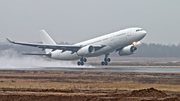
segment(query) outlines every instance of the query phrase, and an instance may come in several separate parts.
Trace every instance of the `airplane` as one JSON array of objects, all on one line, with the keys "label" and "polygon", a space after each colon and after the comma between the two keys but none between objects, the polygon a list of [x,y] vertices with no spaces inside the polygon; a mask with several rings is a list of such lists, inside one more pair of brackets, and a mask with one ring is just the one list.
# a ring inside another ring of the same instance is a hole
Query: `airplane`
[{"label": "airplane", "polygon": [[44,29],[39,31],[41,40],[42,40],[42,44],[32,43],[25,42],[21,42],[11,41],[10,39],[6,38],[10,43],[28,46],[40,48],[43,50],[45,50],[45,54],[25,53],[23,54],[26,55],[39,55],[46,56],[50,58],[61,60],[76,60],[80,59],[77,63],[77,65],[82,66],[83,66],[86,61],[87,63],[87,58],[90,57],[96,57],[101,55],[105,55],[105,57],[103,61],[102,60],[101,65],[108,65],[108,64],[111,60],[112,59],[108,58],[109,54],[113,52],[118,52],[120,56],[134,54],[137,49],[136,45],[140,44],[140,40],[142,40],[146,35],[146,31],[141,28],[137,27],[131,27],[133,28],[129,28],[121,30],[105,35],[95,38],[85,41],[71,45],[57,45],[54,40],[50,37]]}]

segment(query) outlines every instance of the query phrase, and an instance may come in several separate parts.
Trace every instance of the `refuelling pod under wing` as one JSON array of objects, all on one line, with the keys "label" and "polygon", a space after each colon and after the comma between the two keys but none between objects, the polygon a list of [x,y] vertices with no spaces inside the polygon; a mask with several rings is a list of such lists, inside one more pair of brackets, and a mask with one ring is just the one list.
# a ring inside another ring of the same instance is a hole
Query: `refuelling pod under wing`
[{"label": "refuelling pod under wing", "polygon": [[138,48],[132,45],[128,45],[130,46],[127,46],[123,48],[120,50],[119,51],[119,55],[121,56],[126,55],[130,55],[134,53],[137,49]]},{"label": "refuelling pod under wing", "polygon": [[89,45],[87,46],[85,46],[81,48],[77,51],[77,55],[82,56],[84,56],[94,53],[95,49],[93,46]]}]

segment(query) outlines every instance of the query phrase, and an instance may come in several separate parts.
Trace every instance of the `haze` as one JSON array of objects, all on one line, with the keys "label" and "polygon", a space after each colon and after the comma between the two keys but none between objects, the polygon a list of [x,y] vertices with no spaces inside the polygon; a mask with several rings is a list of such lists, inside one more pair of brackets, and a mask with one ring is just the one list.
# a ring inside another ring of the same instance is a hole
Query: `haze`
[{"label": "haze", "polygon": [[179,31],[180,21],[180,5],[179,7],[180,1],[178,0],[112,0],[73,0],[36,0],[1,0],[0,7],[0,42],[5,41],[6,36],[7,37],[14,40],[32,42],[40,42],[39,34],[39,30],[44,29],[48,32],[53,39],[57,42],[65,41],[71,43],[75,43],[106,34],[117,31],[121,29],[137,26],[144,28],[148,32],[143,42],[147,43],[176,44],[180,43],[179,37],[180,37]]}]

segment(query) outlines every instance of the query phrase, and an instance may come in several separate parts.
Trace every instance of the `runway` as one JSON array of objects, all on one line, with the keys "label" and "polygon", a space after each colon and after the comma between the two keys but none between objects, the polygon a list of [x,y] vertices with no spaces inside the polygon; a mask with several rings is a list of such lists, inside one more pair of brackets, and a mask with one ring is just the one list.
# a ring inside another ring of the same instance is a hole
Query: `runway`
[{"label": "runway", "polygon": [[[96,67],[86,66],[88,67],[84,66],[82,67],[76,66],[78,67],[73,66],[75,67],[40,67],[24,68],[10,68],[7,70],[65,70],[80,71],[113,71],[128,72],[155,72],[162,73],[160,72],[165,73],[180,73],[180,67],[178,66],[161,66],[163,67],[155,66],[115,66],[99,67],[101,66]],[[2,67],[1,69],[3,69]]]}]

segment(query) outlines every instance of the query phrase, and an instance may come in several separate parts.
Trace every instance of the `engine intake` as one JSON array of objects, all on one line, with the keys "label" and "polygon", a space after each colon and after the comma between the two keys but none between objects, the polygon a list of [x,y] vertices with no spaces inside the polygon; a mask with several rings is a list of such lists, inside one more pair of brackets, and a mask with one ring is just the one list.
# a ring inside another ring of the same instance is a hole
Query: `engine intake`
[{"label": "engine intake", "polygon": [[131,48],[131,52],[135,52],[137,49],[137,47],[133,46]]}]

